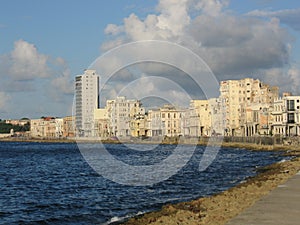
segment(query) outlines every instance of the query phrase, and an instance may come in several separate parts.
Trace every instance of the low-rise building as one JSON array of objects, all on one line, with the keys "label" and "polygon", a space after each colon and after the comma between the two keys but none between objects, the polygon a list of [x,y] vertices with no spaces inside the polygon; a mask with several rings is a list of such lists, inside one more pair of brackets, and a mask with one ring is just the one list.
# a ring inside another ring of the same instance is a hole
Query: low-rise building
[{"label": "low-rise building", "polygon": [[31,137],[38,138],[50,138],[48,139],[55,138],[59,138],[63,136],[63,119],[51,117],[43,117],[39,119],[32,119],[30,123],[30,129]]},{"label": "low-rise building", "polygon": [[147,136],[152,137],[160,137],[165,136],[165,124],[162,119],[162,114],[160,110],[161,109],[152,109],[148,111],[147,124],[147,129],[148,131]]},{"label": "low-rise building", "polygon": [[73,116],[67,116],[63,118],[63,137],[71,137],[69,138],[75,137],[75,117]]},{"label": "low-rise building", "polygon": [[95,132],[96,137],[104,138],[108,138],[110,136],[110,132],[109,127],[110,129],[109,119],[108,115],[107,110],[106,108],[102,109],[96,109],[94,112],[95,130],[94,134]]}]

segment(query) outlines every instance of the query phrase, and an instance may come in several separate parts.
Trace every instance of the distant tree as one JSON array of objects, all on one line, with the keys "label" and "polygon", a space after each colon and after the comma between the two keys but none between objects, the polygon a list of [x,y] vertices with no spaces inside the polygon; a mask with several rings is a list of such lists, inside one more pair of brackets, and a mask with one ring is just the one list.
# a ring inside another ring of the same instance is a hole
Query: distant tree
[{"label": "distant tree", "polygon": [[30,124],[29,122],[27,123],[23,126],[17,125],[13,125],[9,123],[5,123],[1,122],[0,125],[0,133],[10,133],[11,128],[12,129],[16,132],[22,132],[29,131],[30,129]]}]

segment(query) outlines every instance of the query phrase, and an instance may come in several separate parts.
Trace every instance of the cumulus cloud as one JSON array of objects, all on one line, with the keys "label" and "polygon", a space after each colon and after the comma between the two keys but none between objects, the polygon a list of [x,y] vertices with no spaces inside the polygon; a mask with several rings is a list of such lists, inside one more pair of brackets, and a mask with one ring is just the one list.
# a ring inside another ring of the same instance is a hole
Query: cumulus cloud
[{"label": "cumulus cloud", "polygon": [[[204,60],[212,70],[219,80],[232,79],[239,79],[250,75],[265,81],[273,69],[285,67],[289,65],[291,44],[292,40],[290,35],[286,29],[281,25],[281,19],[278,17],[273,17],[267,20],[259,18],[252,13],[245,15],[236,15],[231,12],[226,10],[229,3],[229,0],[186,0],[180,1],[164,0],[160,0],[156,8],[157,14],[149,14],[143,19],[139,18],[136,14],[132,14],[123,19],[123,24],[119,25],[108,24],[106,31],[110,36],[110,41],[106,42],[101,46],[103,51],[119,46],[125,43],[144,40],[163,40],[172,42],[186,47],[190,49]],[[178,63],[182,63],[188,60],[178,56]],[[143,55],[154,50],[152,49],[144,49]],[[164,55],[164,49],[154,49]],[[167,70],[161,70],[160,73],[167,73]],[[154,65],[151,69],[158,70]],[[161,91],[157,88],[157,92]]]},{"label": "cumulus cloud", "polygon": [[23,40],[15,41],[13,50],[8,54],[0,56],[0,69],[1,83],[0,85],[1,89],[11,92],[32,92],[37,90],[39,85],[46,81],[52,85],[46,85],[46,89],[55,90],[56,95],[61,95],[73,93],[73,85],[70,71],[65,60],[60,57],[54,58],[44,54],[40,53],[35,45]]},{"label": "cumulus cloud", "polygon": [[108,24],[107,27],[106,27],[104,32],[106,33],[104,34],[111,35],[109,34],[113,35],[117,35],[122,32],[123,32],[123,28],[122,26],[118,26],[114,24]]},{"label": "cumulus cloud", "polygon": [[62,76],[57,77],[52,80],[51,83],[52,86],[54,91],[59,93],[66,94],[73,94],[74,92],[74,87],[70,72],[69,68],[68,70],[67,68],[64,72],[63,70]]},{"label": "cumulus cloud", "polygon": [[260,71],[265,81],[272,85],[275,85],[281,87],[281,92],[290,92],[294,95],[300,95],[300,88],[299,90],[300,82],[300,68],[295,65],[290,66],[292,67],[284,68],[274,68],[262,71]]},{"label": "cumulus cloud", "polygon": [[33,79],[37,77],[48,77],[50,72],[47,64],[48,56],[38,53],[37,49],[34,45],[27,42],[23,40],[19,40],[14,43],[14,49],[11,53],[9,57],[11,65],[9,69],[10,75],[16,80],[28,80]]},{"label": "cumulus cloud", "polygon": [[274,17],[280,19],[281,22],[287,25],[288,25],[294,29],[299,31],[300,29],[300,22],[299,24],[300,18],[300,8],[296,9],[289,9],[276,11],[272,11],[256,10],[250,12],[246,15],[260,17]]},{"label": "cumulus cloud", "polygon": [[219,16],[222,12],[223,9],[229,5],[229,0],[204,0],[200,1],[197,1],[191,2],[195,4],[195,8],[199,10],[204,14],[215,17]]}]

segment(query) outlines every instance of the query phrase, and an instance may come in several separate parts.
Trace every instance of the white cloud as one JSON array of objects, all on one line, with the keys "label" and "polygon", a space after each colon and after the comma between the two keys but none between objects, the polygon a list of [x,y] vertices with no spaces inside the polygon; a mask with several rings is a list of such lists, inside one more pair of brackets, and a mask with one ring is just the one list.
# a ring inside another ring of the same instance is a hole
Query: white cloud
[{"label": "white cloud", "polygon": [[[30,117],[33,115],[43,115],[45,111],[40,111],[37,109],[37,105],[52,113],[63,116],[66,111],[68,106],[72,103],[74,84],[66,61],[60,57],[55,58],[38,51],[37,47],[33,44],[23,40],[19,40],[14,43],[12,51],[4,55],[0,55],[0,87],[1,93],[0,98],[0,111],[3,111],[3,117],[19,116],[25,113]],[[8,103],[9,103],[10,108],[4,112],[2,106],[6,105]],[[22,112],[18,110],[20,105],[24,103]]]},{"label": "white cloud", "polygon": [[224,8],[224,7],[228,6],[229,2],[229,0],[203,0],[199,1],[195,1],[196,4],[195,8],[201,10],[203,14],[204,14],[215,17],[219,16]]},{"label": "white cloud", "polygon": [[67,70],[63,71],[62,76],[57,77],[52,80],[51,83],[52,87],[55,92],[55,93],[64,94],[73,94],[74,92],[74,83],[71,77],[70,71],[69,69],[65,69]]},{"label": "white cloud", "polygon": [[[125,43],[130,42],[144,40],[165,40],[179,44],[187,47],[200,56],[208,65],[216,75],[219,80],[230,79],[239,79],[243,77],[255,74],[256,78],[264,79],[264,75],[266,71],[276,68],[283,68],[289,65],[290,58],[291,38],[287,30],[281,26],[280,20],[276,18],[272,18],[267,20],[247,15],[237,15],[225,10],[229,3],[229,0],[186,0],[182,1],[164,0],[160,0],[157,7],[157,14],[149,14],[143,20],[134,14],[124,19],[124,24],[119,26],[115,25],[108,25],[107,30],[122,30],[122,33],[116,32],[117,36],[112,35],[110,41],[103,43],[102,49],[107,50]],[[147,54],[147,51],[160,51],[163,56],[165,49],[144,49],[143,54]],[[182,63],[185,59],[178,57],[178,64]],[[153,70],[157,70],[157,67],[152,67]],[[161,73],[166,71],[162,70]]]},{"label": "white cloud", "polygon": [[38,53],[37,49],[34,45],[27,42],[23,40],[19,40],[14,43],[14,50],[9,54],[10,64],[9,73],[13,78],[15,80],[28,80],[33,79],[39,77],[48,77],[50,72],[47,64],[48,56]]},{"label": "white cloud", "polygon": [[275,17],[280,19],[280,23],[281,22],[288,25],[294,29],[299,31],[300,29],[300,22],[299,24],[300,18],[300,8],[296,9],[288,9],[276,11],[272,11],[256,10],[250,12],[246,15],[260,17]]},{"label": "white cloud", "polygon": [[124,28],[122,26],[118,26],[114,24],[108,24],[107,27],[106,27],[104,32],[106,33],[104,34],[111,35],[109,34],[113,35],[117,35],[122,32],[123,32]]},{"label": "white cloud", "polygon": [[261,71],[260,71],[263,82],[264,81],[272,85],[275,85],[281,87],[281,91],[284,92],[292,92],[293,95],[300,95],[300,88],[299,90],[300,84],[300,68],[296,65],[292,65],[292,66],[286,69],[287,68],[272,68],[267,70]]}]

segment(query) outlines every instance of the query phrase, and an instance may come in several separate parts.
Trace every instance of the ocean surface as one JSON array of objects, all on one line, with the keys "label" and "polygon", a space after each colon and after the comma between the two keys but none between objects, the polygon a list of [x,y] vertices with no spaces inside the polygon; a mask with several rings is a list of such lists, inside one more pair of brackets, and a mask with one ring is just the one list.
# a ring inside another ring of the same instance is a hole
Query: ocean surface
[{"label": "ocean surface", "polygon": [[[152,185],[142,186],[134,186],[118,184],[107,179],[96,173],[85,160],[76,144],[68,143],[22,143],[0,142],[0,224],[110,224],[143,213],[160,209],[165,203],[173,203],[190,200],[220,192],[234,186],[247,178],[256,174],[259,167],[283,160],[285,158],[278,152],[267,152],[247,151],[240,149],[222,148],[212,164],[205,171],[199,172],[199,163],[204,151],[204,147],[198,146],[188,163],[177,173],[166,180]],[[134,149],[142,149],[143,151],[128,149],[125,145],[110,144],[105,147],[117,158],[129,164],[135,165],[156,163],[172,154],[175,146],[171,145],[159,145],[153,150],[148,150],[148,145],[135,145]]]}]

